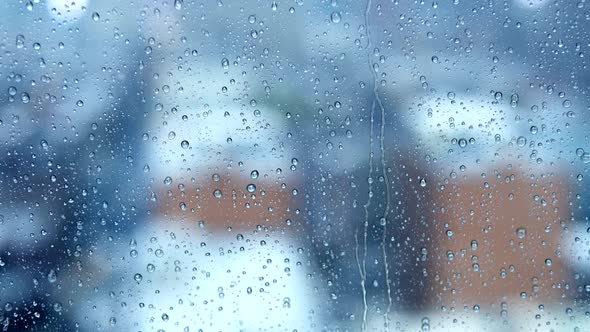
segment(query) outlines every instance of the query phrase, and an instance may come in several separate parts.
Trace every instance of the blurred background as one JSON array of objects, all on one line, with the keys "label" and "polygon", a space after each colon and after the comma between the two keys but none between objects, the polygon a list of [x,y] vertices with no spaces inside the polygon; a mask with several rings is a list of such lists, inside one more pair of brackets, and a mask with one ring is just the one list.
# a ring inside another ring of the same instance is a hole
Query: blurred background
[{"label": "blurred background", "polygon": [[0,2],[0,327],[9,331],[590,331],[590,115],[590,42],[590,5],[583,0],[428,1],[260,0],[229,1],[157,0],[9,0]]}]

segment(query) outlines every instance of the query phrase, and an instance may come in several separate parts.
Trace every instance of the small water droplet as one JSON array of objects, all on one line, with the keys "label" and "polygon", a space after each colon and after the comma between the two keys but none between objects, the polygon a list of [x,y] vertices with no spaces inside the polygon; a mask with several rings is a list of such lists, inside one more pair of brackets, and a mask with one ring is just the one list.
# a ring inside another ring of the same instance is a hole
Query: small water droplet
[{"label": "small water droplet", "polygon": [[28,104],[30,100],[30,97],[28,93],[24,92],[22,93],[21,94],[21,100],[24,104]]},{"label": "small water droplet", "polygon": [[17,88],[13,86],[10,86],[8,89],[8,94],[11,96],[15,96],[17,93]]},{"label": "small water droplet", "polygon": [[526,228],[522,227],[518,227],[516,230],[516,236],[520,239],[521,239],[525,238],[526,234]]},{"label": "small water droplet", "polygon": [[18,49],[22,49],[25,45],[25,36],[20,34],[16,36],[16,46]]},{"label": "small water droplet", "polygon": [[48,274],[47,277],[48,281],[51,283],[55,283],[57,280],[57,274],[55,270],[53,269],[51,269]]},{"label": "small water droplet", "polygon": [[467,140],[463,138],[462,138],[458,140],[458,145],[462,148],[466,147],[467,145]]}]

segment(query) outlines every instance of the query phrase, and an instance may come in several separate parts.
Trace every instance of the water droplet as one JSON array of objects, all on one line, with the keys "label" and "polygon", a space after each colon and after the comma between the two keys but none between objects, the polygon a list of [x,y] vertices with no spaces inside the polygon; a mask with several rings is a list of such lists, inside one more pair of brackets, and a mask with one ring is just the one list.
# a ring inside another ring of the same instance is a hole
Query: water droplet
[{"label": "water droplet", "polygon": [[520,147],[524,147],[526,145],[527,141],[527,139],[525,137],[521,136],[517,138],[517,145]]},{"label": "water droplet", "polygon": [[339,12],[332,12],[331,15],[331,21],[334,23],[340,23],[341,19],[341,16]]},{"label": "water droplet", "polygon": [[450,250],[446,252],[447,259],[450,261],[452,261],[454,258],[454,252]]},{"label": "water droplet", "polygon": [[420,186],[422,187],[426,187],[427,183],[425,179],[423,177],[420,181]]},{"label": "water droplet", "polygon": [[462,148],[466,147],[467,145],[467,140],[463,138],[462,138],[458,140],[458,145]]},{"label": "water droplet", "polygon": [[13,86],[10,86],[8,89],[8,94],[11,96],[15,96],[17,93],[17,88]]},{"label": "water droplet", "polygon": [[181,147],[184,149],[188,149],[189,147],[189,142],[187,140],[183,140],[181,143]]},{"label": "water droplet", "polygon": [[251,179],[257,179],[259,176],[259,172],[257,170],[253,170],[250,175]]},{"label": "water droplet", "polygon": [[92,17],[93,21],[99,21],[100,17],[99,13],[97,12],[93,12]]},{"label": "water droplet", "polygon": [[221,190],[217,189],[215,189],[213,193],[215,198],[219,199],[222,198],[222,194]]},{"label": "water droplet", "polygon": [[256,190],[256,186],[253,184],[248,184],[247,187],[247,191],[250,193],[254,193]]},{"label": "water droplet", "polygon": [[229,67],[229,60],[227,58],[223,58],[221,61],[222,68],[225,70],[227,70]]},{"label": "water droplet", "polygon": [[28,93],[24,92],[22,93],[21,94],[21,101],[25,104],[29,103],[30,99],[30,97]]},{"label": "water droplet", "polygon": [[53,269],[51,269],[48,274],[47,277],[48,281],[51,283],[55,283],[57,280],[57,274],[55,270]]},{"label": "water droplet", "polygon": [[526,228],[522,227],[518,227],[516,230],[516,236],[520,239],[521,239],[525,238],[526,234]]},{"label": "water droplet", "polygon": [[133,278],[134,278],[134,280],[138,283],[140,283],[142,281],[143,277],[141,274],[137,273],[136,273]]},{"label": "water droplet", "polygon": [[18,49],[22,49],[25,45],[25,37],[22,35],[20,34],[16,36],[16,46]]},{"label": "water droplet", "polygon": [[175,9],[180,10],[182,9],[183,1],[184,0],[175,0],[174,3],[174,5]]}]

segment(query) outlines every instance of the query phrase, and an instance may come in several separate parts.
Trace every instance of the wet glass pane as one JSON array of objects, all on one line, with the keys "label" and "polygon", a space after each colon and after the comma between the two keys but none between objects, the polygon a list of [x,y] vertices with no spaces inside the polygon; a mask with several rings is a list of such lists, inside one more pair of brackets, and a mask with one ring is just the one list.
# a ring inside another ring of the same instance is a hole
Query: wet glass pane
[{"label": "wet glass pane", "polygon": [[585,331],[590,324],[590,70],[590,4],[583,0],[414,0],[317,0],[215,0],[9,0],[0,2],[0,327],[5,331]]}]

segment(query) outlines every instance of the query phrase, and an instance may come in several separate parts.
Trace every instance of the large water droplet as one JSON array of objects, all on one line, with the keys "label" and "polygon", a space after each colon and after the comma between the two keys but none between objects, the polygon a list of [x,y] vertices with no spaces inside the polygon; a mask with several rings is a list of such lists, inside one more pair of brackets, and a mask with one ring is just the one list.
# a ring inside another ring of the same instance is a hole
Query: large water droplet
[{"label": "large water droplet", "polygon": [[332,12],[331,15],[331,21],[334,23],[340,23],[341,19],[341,16],[339,12]]},{"label": "large water droplet", "polygon": [[222,68],[226,70],[229,68],[229,60],[227,58],[223,58],[221,61]]}]

